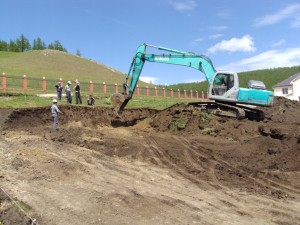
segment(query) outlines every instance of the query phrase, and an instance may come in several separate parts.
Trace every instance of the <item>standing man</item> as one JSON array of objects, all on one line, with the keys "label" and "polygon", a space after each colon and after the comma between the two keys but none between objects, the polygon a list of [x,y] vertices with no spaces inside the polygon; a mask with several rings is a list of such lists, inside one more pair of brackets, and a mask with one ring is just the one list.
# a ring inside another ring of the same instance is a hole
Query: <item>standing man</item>
[{"label": "standing man", "polygon": [[71,88],[70,87],[71,83],[72,82],[68,81],[65,87],[66,96],[67,100],[67,104],[71,104],[72,103]]},{"label": "standing man", "polygon": [[62,92],[62,87],[60,82],[59,82],[55,85],[57,92],[57,99],[60,100],[61,100]]},{"label": "standing man", "polygon": [[78,81],[77,80],[76,85],[74,88],[75,90],[76,104],[80,103],[78,104],[82,104],[82,102],[80,90],[80,85]]},{"label": "standing man", "polygon": [[57,100],[55,99],[53,99],[52,103],[53,103],[51,107],[51,111],[53,122],[53,130],[58,130],[58,113],[64,114],[58,109],[57,102]]}]

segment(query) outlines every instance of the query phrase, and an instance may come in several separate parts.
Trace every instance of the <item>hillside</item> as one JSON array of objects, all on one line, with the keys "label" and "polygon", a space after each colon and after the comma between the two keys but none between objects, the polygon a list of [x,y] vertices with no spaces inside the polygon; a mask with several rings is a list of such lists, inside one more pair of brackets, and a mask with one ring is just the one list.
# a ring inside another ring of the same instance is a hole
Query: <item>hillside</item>
[{"label": "hillside", "polygon": [[[47,50],[33,50],[20,53],[0,51],[0,71],[10,75],[21,75],[25,74],[31,77],[37,77],[35,78],[45,77],[51,80],[56,80],[61,77],[65,80],[71,80],[78,79],[84,82],[88,82],[92,80],[95,83],[100,83],[105,82],[110,84],[114,83],[118,83],[120,84],[124,82],[124,74],[121,72],[107,66],[88,59],[64,52],[60,51],[45,49]],[[293,67],[279,68],[243,72],[239,73],[239,81],[241,87],[247,87],[247,82],[250,80],[262,80],[266,85],[268,90],[272,90],[272,86],[285,79],[295,74],[300,72],[300,66]],[[207,81],[203,82],[178,84],[168,85],[166,89],[181,90],[191,90],[200,92],[202,91],[206,92],[208,88]],[[153,85],[139,81],[139,86],[143,87],[148,86],[152,87]]]},{"label": "hillside", "polygon": [[[272,87],[276,84],[282,81],[295,74],[300,72],[300,66],[296,66],[294,67],[276,68],[272,69],[268,69],[251,71],[243,72],[239,73],[239,79],[240,87],[247,87],[247,84],[249,80],[259,80],[264,82],[268,90],[273,90]],[[196,90],[200,92],[203,91],[207,91],[208,88],[208,84],[205,80],[204,82],[200,82],[180,84],[176,84],[168,86],[168,88],[171,88],[175,90],[179,89],[182,90]]]},{"label": "hillside", "polygon": [[[0,51],[0,73],[4,72],[9,75],[21,75],[26,74],[27,76],[39,78],[44,77],[51,80],[55,80],[62,78],[65,80],[71,80],[78,79],[83,82],[88,82],[92,80],[95,83],[100,83],[104,82],[109,83],[124,83],[124,74],[112,68],[94,61],[61,51],[45,49],[47,50],[33,50],[20,53]],[[139,85],[143,86],[150,85],[141,81],[140,80]]]}]

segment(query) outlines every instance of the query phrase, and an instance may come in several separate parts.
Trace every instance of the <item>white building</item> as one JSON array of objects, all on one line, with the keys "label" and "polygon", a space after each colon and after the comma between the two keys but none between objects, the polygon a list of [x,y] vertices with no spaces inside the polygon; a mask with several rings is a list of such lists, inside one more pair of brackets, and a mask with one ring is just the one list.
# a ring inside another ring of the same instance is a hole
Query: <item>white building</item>
[{"label": "white building", "polygon": [[295,100],[300,101],[300,73],[298,73],[281,82],[273,86],[274,92],[274,96],[282,96],[287,98],[291,100]]}]

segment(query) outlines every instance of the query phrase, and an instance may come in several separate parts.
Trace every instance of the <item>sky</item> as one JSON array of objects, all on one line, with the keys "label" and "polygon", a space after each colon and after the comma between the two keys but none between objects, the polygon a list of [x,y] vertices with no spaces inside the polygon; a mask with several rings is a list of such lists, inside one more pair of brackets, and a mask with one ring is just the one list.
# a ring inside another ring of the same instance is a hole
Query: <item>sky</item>
[{"label": "sky", "polygon": [[[296,66],[300,66],[300,0],[150,0],[18,0],[0,0],[0,40],[8,41],[15,40],[22,34],[32,43],[34,39],[40,37],[47,45],[58,39],[70,54],[76,54],[78,48],[82,57],[90,59],[125,73],[128,73],[133,57],[138,46],[143,43],[188,52],[207,55],[212,61],[217,70],[222,70],[240,72],[262,69]],[[142,71],[140,79],[150,83],[167,85],[171,84],[195,82],[205,80],[204,74],[194,69],[186,67],[158,63],[146,62]],[[147,48],[147,52],[156,54],[165,52],[157,52],[151,48]]]}]

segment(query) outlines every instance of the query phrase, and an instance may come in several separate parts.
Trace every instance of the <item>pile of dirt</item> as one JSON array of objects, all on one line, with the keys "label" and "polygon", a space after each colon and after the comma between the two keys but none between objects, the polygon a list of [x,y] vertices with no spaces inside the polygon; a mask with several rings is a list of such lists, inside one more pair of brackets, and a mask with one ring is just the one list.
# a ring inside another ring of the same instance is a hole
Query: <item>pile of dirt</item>
[{"label": "pile of dirt", "polygon": [[[244,194],[254,196],[269,205],[274,204],[278,207],[285,201],[291,205],[300,200],[300,103],[282,98],[275,98],[274,106],[270,108],[263,108],[267,118],[263,121],[238,120],[211,115],[189,107],[185,104],[177,104],[164,110],[144,109],[126,109],[121,117],[117,117],[112,109],[101,107],[59,106],[64,113],[59,119],[59,131],[53,131],[49,107],[9,110],[0,110],[3,116],[1,121],[3,146],[1,163],[5,163],[6,172],[12,174],[22,170],[21,178],[32,185],[42,185],[46,190],[55,186],[52,180],[58,181],[62,185],[81,183],[79,178],[97,174],[98,169],[93,169],[95,165],[104,164],[101,168],[108,170],[101,175],[101,180],[112,182],[111,175],[115,171],[122,174],[118,178],[142,176],[135,174],[134,164],[147,165],[155,170],[163,170],[172,175],[176,183],[158,183],[154,188],[147,180],[144,185],[150,185],[149,189],[158,191],[157,207],[165,208],[167,194],[163,192],[165,185],[170,190],[182,184],[183,179],[189,182],[186,186],[192,186],[191,191],[199,194],[205,192],[219,193],[216,202],[209,197],[202,196],[205,200],[188,200],[182,197],[186,192],[177,190],[180,194],[172,196],[187,205],[186,212],[191,213],[195,208],[192,202],[214,204],[222,199],[222,211],[232,208],[232,204],[245,204]],[[300,217],[287,205],[280,214],[271,214],[275,224],[291,224],[295,221],[300,221]],[[135,204],[149,205],[149,196],[143,191],[137,192],[136,185],[127,184],[119,190],[119,195],[128,189],[138,200]],[[122,224],[131,223],[138,224],[144,221],[141,217],[151,214],[149,211],[141,216],[141,211],[132,211],[124,209],[122,216],[131,214],[135,220],[128,219]],[[86,191],[78,192],[79,187],[70,189],[69,195],[77,199],[79,195],[85,195]],[[250,212],[237,212],[236,217],[250,216],[253,220],[257,215]],[[158,224],[166,222],[172,224],[177,221],[156,216]],[[122,165],[131,167],[125,171],[115,165],[118,161]],[[84,184],[93,187],[93,181],[86,178]],[[5,188],[14,189],[9,182],[5,182]],[[100,210],[99,204],[86,206]],[[190,223],[202,221],[194,218],[187,221]],[[187,220],[186,216],[182,215],[179,223]],[[207,219],[203,222],[217,224],[212,220]],[[229,190],[234,190],[233,196],[228,197]],[[49,218],[43,218],[47,224],[56,224],[49,222]],[[76,218],[82,222],[88,223],[92,221]],[[204,213],[216,213],[213,208]],[[12,149],[11,153],[4,149],[8,146]],[[27,192],[41,193],[33,189]],[[107,221],[114,223],[112,219],[107,217]],[[32,203],[27,195],[28,205]],[[111,205],[111,213],[116,209]],[[70,210],[69,216],[75,216]],[[120,215],[113,213],[116,219]],[[83,212],[83,215],[93,215]],[[1,176],[8,177],[7,173]],[[27,187],[20,184],[23,189]],[[270,211],[275,212],[273,207]],[[174,203],[173,207],[179,205]],[[55,189],[58,194],[59,189]],[[254,202],[252,207],[256,207]]]}]

